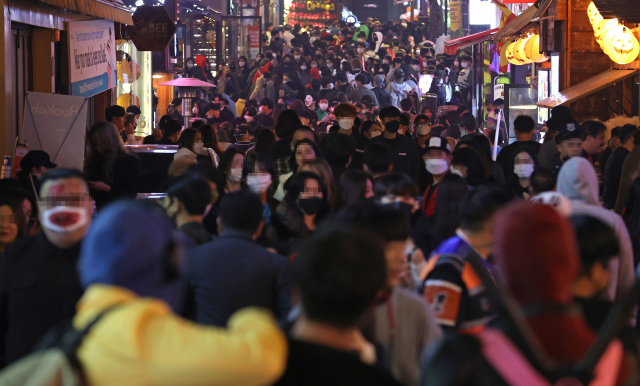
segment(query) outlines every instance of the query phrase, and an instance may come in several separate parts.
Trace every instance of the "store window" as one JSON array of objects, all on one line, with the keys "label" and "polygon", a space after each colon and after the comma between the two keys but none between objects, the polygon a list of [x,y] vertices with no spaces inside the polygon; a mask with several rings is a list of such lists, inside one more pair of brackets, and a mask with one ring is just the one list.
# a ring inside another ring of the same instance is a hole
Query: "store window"
[{"label": "store window", "polygon": [[12,29],[11,51],[13,55],[11,62],[11,67],[12,107],[11,126],[14,130],[16,136],[23,125],[23,119],[24,103],[26,92],[32,90],[32,44],[31,29],[27,26]]},{"label": "store window", "polygon": [[141,137],[151,134],[153,126],[152,89],[151,51],[138,51],[135,46],[131,41],[125,41],[119,40],[117,44],[117,104],[126,109],[133,104],[141,109],[141,114],[137,122],[137,127],[135,133],[136,137]]}]

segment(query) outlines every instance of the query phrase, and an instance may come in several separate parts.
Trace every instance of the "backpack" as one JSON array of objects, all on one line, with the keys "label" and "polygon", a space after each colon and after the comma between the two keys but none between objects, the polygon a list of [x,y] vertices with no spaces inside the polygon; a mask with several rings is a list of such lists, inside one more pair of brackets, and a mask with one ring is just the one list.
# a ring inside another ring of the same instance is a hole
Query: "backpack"
[{"label": "backpack", "polygon": [[10,365],[0,373],[0,386],[79,386],[86,385],[82,371],[82,367],[76,355],[78,349],[84,338],[92,328],[104,315],[116,306],[105,309],[98,315],[83,330],[75,330],[68,321],[64,327],[55,327],[44,336],[35,352]]}]

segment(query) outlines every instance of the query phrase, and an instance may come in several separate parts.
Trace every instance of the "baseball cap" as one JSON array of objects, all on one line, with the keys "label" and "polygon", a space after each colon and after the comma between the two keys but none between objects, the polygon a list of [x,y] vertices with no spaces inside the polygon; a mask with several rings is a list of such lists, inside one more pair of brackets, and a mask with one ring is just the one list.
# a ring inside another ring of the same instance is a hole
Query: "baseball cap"
[{"label": "baseball cap", "polygon": [[583,140],[586,136],[584,131],[581,126],[575,123],[571,122],[565,124],[561,127],[560,132],[556,135],[555,140],[558,145],[561,141],[571,139],[578,138]]},{"label": "baseball cap", "polygon": [[401,69],[399,68],[394,70],[394,77],[404,78],[404,71]]},{"label": "baseball cap", "polygon": [[382,86],[384,85],[385,77],[382,75],[376,75],[374,78],[375,82],[379,85]]},{"label": "baseball cap", "polygon": [[237,125],[234,130],[234,136],[237,137],[242,136],[248,133],[252,135],[253,135],[253,127],[250,125],[244,124],[240,124],[242,125]]},{"label": "baseball cap", "polygon": [[451,151],[451,147],[448,142],[445,138],[437,137],[432,137],[434,138],[430,138],[427,144],[426,149],[429,150],[431,149],[444,150],[450,153]]},{"label": "baseball cap", "polygon": [[34,167],[38,168],[43,166],[49,169],[57,168],[57,164],[51,162],[50,157],[47,153],[41,150],[30,150],[21,161],[20,166],[22,170],[30,171]]}]

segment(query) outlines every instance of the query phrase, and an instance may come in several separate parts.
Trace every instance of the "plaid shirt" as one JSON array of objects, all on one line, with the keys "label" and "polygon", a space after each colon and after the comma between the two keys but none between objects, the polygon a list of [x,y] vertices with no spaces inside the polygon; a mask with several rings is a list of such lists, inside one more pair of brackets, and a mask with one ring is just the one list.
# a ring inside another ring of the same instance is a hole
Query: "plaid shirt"
[{"label": "plaid shirt", "polygon": [[289,164],[289,157],[282,157],[278,159],[273,163],[273,169],[276,179],[276,181],[279,181],[279,177],[286,174],[290,173],[291,171]]}]

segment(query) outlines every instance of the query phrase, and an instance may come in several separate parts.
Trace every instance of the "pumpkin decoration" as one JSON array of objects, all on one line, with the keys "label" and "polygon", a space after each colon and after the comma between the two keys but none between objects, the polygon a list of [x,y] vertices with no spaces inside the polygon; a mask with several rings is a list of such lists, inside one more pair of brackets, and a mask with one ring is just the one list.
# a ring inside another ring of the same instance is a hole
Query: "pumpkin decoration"
[{"label": "pumpkin decoration", "polygon": [[597,15],[601,15],[600,14],[594,2],[592,1],[589,5],[587,11],[589,19],[592,25],[594,24],[594,19]]},{"label": "pumpkin decoration", "polygon": [[534,35],[526,41],[525,46],[525,54],[528,59],[533,62],[540,63],[547,61],[549,58],[539,52],[540,50],[540,35]]},{"label": "pumpkin decoration", "polygon": [[595,31],[595,26],[604,19],[602,15],[599,12],[593,16],[592,23],[591,23],[593,28],[594,28]]},{"label": "pumpkin decoration", "polygon": [[510,44],[507,48],[506,55],[507,60],[512,64],[517,65],[522,65],[527,64],[523,61],[518,59],[514,56],[514,52],[516,45],[520,42],[515,42]]},{"label": "pumpkin decoration", "polygon": [[628,64],[634,61],[640,53],[640,44],[632,32],[625,27],[621,27],[617,32],[613,38],[609,43],[607,49],[609,57],[615,62],[619,64]]},{"label": "pumpkin decoration", "polygon": [[618,34],[623,33],[626,27],[620,25],[609,29],[604,33],[599,42],[601,48],[606,55],[610,55],[610,48],[612,47],[612,43],[615,38]]},{"label": "pumpkin decoration", "polygon": [[612,28],[618,26],[618,20],[616,19],[604,19],[597,24],[594,30],[594,34],[597,41],[600,43],[605,32],[610,28]]},{"label": "pumpkin decoration", "polygon": [[529,59],[526,54],[525,49],[528,38],[524,38],[517,42],[514,48],[514,57],[520,61],[524,62],[525,64],[532,63],[532,60]]}]

